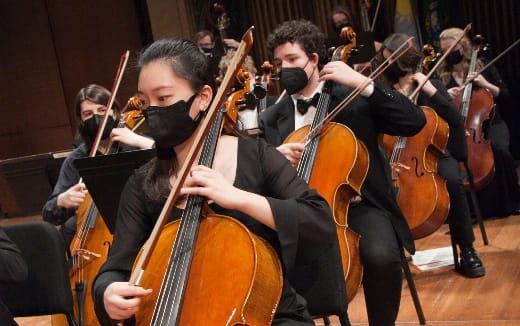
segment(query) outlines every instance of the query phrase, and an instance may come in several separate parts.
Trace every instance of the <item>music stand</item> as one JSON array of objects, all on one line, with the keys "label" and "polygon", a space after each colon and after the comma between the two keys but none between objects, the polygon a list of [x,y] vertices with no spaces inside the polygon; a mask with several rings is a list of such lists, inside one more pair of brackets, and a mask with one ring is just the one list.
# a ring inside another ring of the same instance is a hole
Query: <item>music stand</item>
[{"label": "music stand", "polygon": [[73,163],[83,180],[94,202],[105,222],[110,232],[114,234],[115,225],[120,198],[121,193],[126,182],[135,169],[147,162],[157,154],[153,148],[149,150],[139,150],[79,159],[75,159]]}]

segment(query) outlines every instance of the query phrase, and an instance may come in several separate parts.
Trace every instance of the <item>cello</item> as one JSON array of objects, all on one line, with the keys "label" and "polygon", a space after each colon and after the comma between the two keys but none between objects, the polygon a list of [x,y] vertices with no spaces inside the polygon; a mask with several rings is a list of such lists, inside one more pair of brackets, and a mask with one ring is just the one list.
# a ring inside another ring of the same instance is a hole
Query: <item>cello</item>
[{"label": "cello", "polygon": [[[99,269],[106,259],[112,239],[112,235],[109,230],[92,199],[91,195],[87,193],[83,202],[78,208],[76,212],[77,220],[77,231],[70,245],[70,250],[72,258],[72,266],[69,272],[71,287],[73,289],[74,313],[79,326],[88,325],[97,325],[98,323],[91,297],[91,283],[94,279]],[[111,114],[114,101],[128,58],[129,51],[122,55],[115,82],[107,106],[107,110],[95,138],[90,150],[89,157],[94,157],[98,150],[106,121]],[[59,316],[52,316],[52,325],[66,325],[66,322]],[[103,153],[104,155],[114,151],[115,147],[109,142]],[[132,106],[135,102],[129,102],[126,107]],[[125,126],[120,122],[119,127]]]},{"label": "cello", "polygon": [[[468,83],[465,88],[463,94],[453,98],[454,104],[459,107],[465,123],[466,133],[466,140],[468,148],[468,166],[471,171],[467,171],[469,178],[465,179],[464,186],[466,190],[470,190],[470,178],[472,178],[475,191],[485,187],[493,179],[495,170],[494,163],[494,157],[490,142],[485,137],[483,129],[483,125],[487,122],[492,119],[495,107],[493,97],[488,89],[477,87],[473,87],[472,83]],[[474,46],[472,52],[468,70],[468,75],[476,70],[477,59],[479,50],[483,40],[482,36],[478,35],[473,40]],[[464,170],[466,170],[465,166],[461,165]]]},{"label": "cello", "polygon": [[[322,128],[321,134],[313,138],[307,143],[297,167],[298,175],[304,179],[311,188],[315,188],[321,196],[325,198],[332,210],[339,242],[344,278],[349,302],[353,299],[361,282],[362,274],[362,267],[359,254],[359,235],[350,229],[347,224],[347,218],[349,203],[354,196],[361,194],[361,187],[368,171],[368,151],[364,144],[356,138],[352,130],[342,124],[330,122]],[[332,83],[326,82],[321,92],[312,124],[301,127],[287,136],[284,143],[304,142],[310,131],[320,125],[325,117],[329,108]],[[333,53],[332,61],[341,60],[346,62],[351,49],[356,46],[354,30],[348,25],[342,29],[342,37],[350,43],[339,47]]]},{"label": "cello", "polygon": [[[411,137],[395,137],[383,134],[382,141],[383,145],[390,159],[391,170],[399,206],[408,223],[414,239],[420,239],[432,233],[440,227],[446,219],[449,212],[450,201],[446,186],[446,181],[437,174],[437,162],[441,154],[446,150],[449,133],[449,125],[431,108],[420,106],[425,114],[427,122],[423,129],[417,134]],[[417,103],[418,95],[420,91],[442,62],[460,40],[462,35],[446,52],[442,57],[437,60],[435,65],[428,73],[424,81],[418,85],[409,97],[412,102]],[[425,73],[431,61],[437,58],[432,48],[424,45],[423,50],[425,57],[423,61],[422,69]],[[409,200],[419,193],[423,196],[423,200]],[[472,25],[466,25],[463,35],[470,29]]]},{"label": "cello", "polygon": [[[224,119],[228,112],[236,114],[239,109],[221,110],[225,94],[229,91],[231,78],[235,76],[252,42],[252,33],[251,28],[245,35],[217,93],[199,128],[185,161],[178,173],[169,195],[150,236],[141,250],[129,281],[129,285],[141,285],[158,290],[143,299],[140,309],[135,315],[137,325],[235,325],[239,324],[258,325],[267,325],[271,323],[281,292],[282,280],[280,262],[276,253],[266,242],[254,235],[242,224],[232,218],[203,211],[205,200],[199,196],[189,196],[181,219],[163,226],[174,206],[180,190],[198,153],[201,153],[199,164],[211,166]],[[203,301],[207,314],[200,313],[200,303]],[[230,264],[239,269],[229,269]]]},{"label": "cello", "polygon": [[[426,117],[426,124],[420,132],[411,137],[383,135],[382,142],[390,161],[392,178],[396,192],[398,203],[407,221],[414,239],[420,239],[432,233],[440,227],[446,219],[449,211],[450,201],[446,186],[446,181],[437,174],[437,164],[439,157],[446,151],[449,133],[449,126],[433,109],[425,106],[420,106]],[[426,46],[423,49],[425,56],[423,62],[422,69],[423,73],[428,69],[428,65],[435,56],[433,48]],[[421,87],[408,97],[416,103],[415,95]],[[422,200],[411,200],[421,193]]]}]

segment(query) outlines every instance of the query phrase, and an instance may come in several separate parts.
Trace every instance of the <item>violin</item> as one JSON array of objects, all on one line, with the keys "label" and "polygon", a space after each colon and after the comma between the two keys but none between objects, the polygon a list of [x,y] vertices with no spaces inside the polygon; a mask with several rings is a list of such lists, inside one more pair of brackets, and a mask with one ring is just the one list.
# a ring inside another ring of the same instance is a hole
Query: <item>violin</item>
[{"label": "violin", "polygon": [[[465,171],[469,174],[464,183],[465,189],[470,191],[472,182],[475,190],[480,190],[489,184],[493,178],[495,172],[494,157],[490,142],[485,137],[483,129],[483,125],[493,118],[495,105],[493,97],[488,89],[477,87],[473,87],[472,83],[468,83],[465,88],[463,94],[453,98],[454,104],[459,108],[465,122],[466,136],[466,140],[468,148],[468,164],[470,171]],[[468,75],[476,71],[476,67],[479,51],[483,41],[483,37],[477,34],[473,40],[473,48],[468,70]],[[466,170],[465,164],[460,166]]]},{"label": "violin", "polygon": [[[135,132],[143,126],[144,116],[141,109],[143,104],[142,100],[137,96],[133,96],[128,100],[126,104],[121,111],[121,116],[116,127],[119,128],[124,128],[126,127]],[[112,139],[108,144],[104,155],[119,153],[119,142],[113,142]]]},{"label": "violin", "polygon": [[[142,299],[141,307],[135,316],[137,325],[270,325],[281,294],[282,282],[281,264],[273,248],[253,234],[242,224],[230,217],[210,213],[205,207],[205,200],[199,196],[189,196],[181,220],[164,225],[174,206],[180,190],[198,153],[202,153],[198,164],[211,166],[226,112],[236,115],[238,108],[229,111],[230,100],[222,107],[232,82],[252,45],[252,27],[244,36],[212,103],[199,127],[196,137],[184,163],[178,173],[170,194],[149,238],[141,250],[128,283],[155,289],[150,295]],[[201,301],[207,313],[200,313]],[[229,265],[240,268],[239,274]],[[237,117],[228,117],[232,122]]]},{"label": "violin", "polygon": [[137,96],[132,96],[127,102],[126,106],[121,110],[121,114],[120,125],[122,125],[117,127],[126,127],[133,131],[139,128],[144,121],[144,116],[142,112],[143,101]]},{"label": "violin", "polygon": [[[319,194],[325,198],[333,210],[333,214],[336,224],[345,284],[349,302],[353,299],[361,282],[362,270],[359,254],[359,235],[349,228],[347,222],[348,209],[350,200],[357,195],[361,195],[361,188],[368,171],[368,151],[365,145],[357,139],[351,129],[341,124],[330,122],[323,127],[320,135],[308,141],[297,168],[298,174],[308,183],[310,188],[315,188]],[[285,139],[284,143],[304,142],[311,129],[321,124],[328,112],[332,83],[327,81],[322,90],[316,109],[316,113],[311,126],[308,125],[294,131]],[[355,33],[351,26],[343,27],[341,34],[344,38],[346,44],[336,48],[331,61],[341,60],[347,62],[352,48],[356,46]]]},{"label": "violin", "polygon": [[[242,66],[238,71],[236,75],[236,83],[240,88],[229,95],[226,102],[226,107],[227,113],[224,120],[224,129],[228,134],[232,133],[238,120],[239,112],[246,109],[254,109],[257,103],[255,95],[250,91],[250,87],[253,75]],[[247,125],[249,121],[240,121]]]}]

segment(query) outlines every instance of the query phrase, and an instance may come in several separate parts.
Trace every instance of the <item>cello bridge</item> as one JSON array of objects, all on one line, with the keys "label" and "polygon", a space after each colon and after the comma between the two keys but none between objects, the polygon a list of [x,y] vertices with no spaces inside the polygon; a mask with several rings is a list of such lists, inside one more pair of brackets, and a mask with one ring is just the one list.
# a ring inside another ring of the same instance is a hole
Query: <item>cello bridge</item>
[{"label": "cello bridge", "polygon": [[392,171],[396,173],[399,173],[405,170],[407,171],[411,169],[410,166],[405,165],[401,163],[397,162],[398,163],[391,163]]}]

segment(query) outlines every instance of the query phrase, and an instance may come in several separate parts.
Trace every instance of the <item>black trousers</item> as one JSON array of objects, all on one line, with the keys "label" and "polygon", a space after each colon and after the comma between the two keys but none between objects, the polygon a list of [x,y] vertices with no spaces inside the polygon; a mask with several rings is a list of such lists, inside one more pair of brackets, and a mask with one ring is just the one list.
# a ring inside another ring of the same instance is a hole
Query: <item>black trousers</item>
[{"label": "black trousers", "polygon": [[463,184],[464,176],[457,161],[448,153],[440,158],[438,162],[438,174],[446,180],[446,184],[450,199],[450,208],[447,220],[449,224],[451,234],[455,242],[461,247],[471,247],[475,239],[472,227],[470,212],[466,193]]},{"label": "black trousers", "polygon": [[348,222],[350,228],[361,235],[360,244],[360,255],[363,268],[363,285],[369,322],[370,326],[381,326],[394,325],[399,310],[402,284],[402,272],[401,253],[402,249],[387,212],[362,201],[357,204],[352,204],[349,209]]}]

